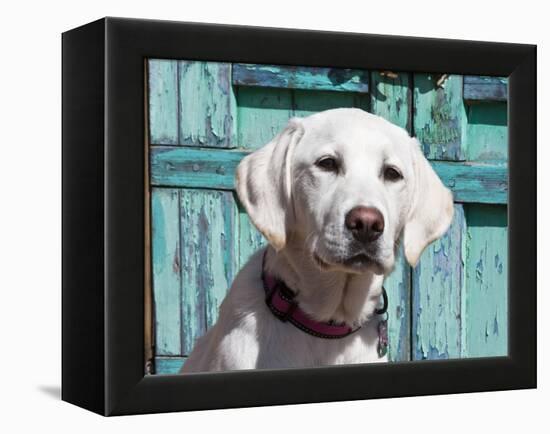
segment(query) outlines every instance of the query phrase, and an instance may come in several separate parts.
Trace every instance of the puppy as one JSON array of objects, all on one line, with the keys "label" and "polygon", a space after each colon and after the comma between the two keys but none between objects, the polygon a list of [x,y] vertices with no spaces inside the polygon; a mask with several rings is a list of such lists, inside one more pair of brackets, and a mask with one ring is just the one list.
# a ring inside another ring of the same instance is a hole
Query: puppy
[{"label": "puppy", "polygon": [[393,269],[400,240],[408,263],[415,266],[425,246],[443,235],[450,225],[453,214],[453,199],[425,158],[416,139],[410,137],[406,131],[381,118],[358,109],[341,108],[321,112],[302,119],[294,118],[271,142],[244,158],[237,167],[236,186],[238,195],[251,220],[268,241],[269,245],[255,253],[238,274],[221,306],[217,323],[198,342],[180,372],[197,372],[248,369],[305,367],[386,361],[383,322],[379,313],[384,303],[383,280]]}]

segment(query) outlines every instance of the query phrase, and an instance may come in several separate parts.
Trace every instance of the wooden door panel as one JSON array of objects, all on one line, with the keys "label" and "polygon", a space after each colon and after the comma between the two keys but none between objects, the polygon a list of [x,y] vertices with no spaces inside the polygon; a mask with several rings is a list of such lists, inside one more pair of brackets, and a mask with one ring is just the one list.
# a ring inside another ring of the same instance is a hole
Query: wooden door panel
[{"label": "wooden door panel", "polygon": [[502,356],[507,355],[508,345],[508,296],[508,286],[507,277],[508,267],[507,216],[506,207],[502,206],[476,205],[467,205],[466,212],[468,245],[466,251],[465,296],[464,317],[468,325],[464,330],[463,357]]},{"label": "wooden door panel", "polygon": [[197,338],[203,335],[208,327],[212,326],[217,318],[219,306],[232,282],[236,269],[236,244],[234,229],[237,218],[237,208],[231,192],[210,190],[182,189],[180,193],[180,217],[182,288],[182,347],[183,355],[189,355]]},{"label": "wooden door panel", "polygon": [[[453,192],[456,204],[453,224],[444,238],[430,246],[422,256],[419,266],[413,272],[413,320],[412,327],[413,345],[412,358],[417,359],[505,355],[507,350],[507,282],[504,274],[500,274],[507,262],[506,215],[507,191],[507,108],[500,95],[501,88],[490,90],[483,78],[461,77],[451,75],[439,86],[434,85],[438,76],[427,74],[414,74],[415,94],[414,128],[423,146],[423,150],[444,182]],[[452,249],[451,240],[456,244]]]},{"label": "wooden door panel", "polygon": [[182,323],[181,310],[181,265],[179,212],[180,206],[180,191],[175,188],[154,188],[151,195],[152,243],[152,276],[154,292],[155,349],[157,355],[166,356],[178,356],[182,354],[182,346],[181,327]]},{"label": "wooden door panel", "polygon": [[414,133],[422,144],[424,153],[428,159],[459,161],[465,159],[464,139],[466,122],[466,116],[463,98],[463,85],[462,76],[450,75],[438,85],[438,81],[444,78],[436,74],[414,74]]},{"label": "wooden door panel", "polygon": [[287,89],[260,88],[250,87],[238,87],[236,91],[238,99],[237,117],[238,133],[238,148],[253,149],[258,148],[268,143],[284,128],[288,121],[293,116],[292,107],[292,91]]},{"label": "wooden door panel", "polygon": [[413,358],[417,360],[425,359],[456,358],[461,357],[462,305],[464,278],[464,251],[466,224],[462,205],[458,204],[454,208],[454,217],[450,228],[444,236],[430,245],[423,254],[418,264],[412,272],[413,284],[413,335],[412,340]]},{"label": "wooden door panel", "polygon": [[179,129],[178,106],[179,102],[178,77],[178,64],[176,61],[164,60],[150,60],[148,63],[148,101],[149,135],[149,143],[154,144],[175,145],[179,144]]}]

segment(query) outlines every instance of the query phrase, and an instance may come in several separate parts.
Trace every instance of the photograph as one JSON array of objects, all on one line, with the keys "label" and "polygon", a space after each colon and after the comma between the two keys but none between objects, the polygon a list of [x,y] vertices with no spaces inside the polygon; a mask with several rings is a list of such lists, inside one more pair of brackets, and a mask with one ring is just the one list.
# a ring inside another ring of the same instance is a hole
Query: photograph
[{"label": "photograph", "polygon": [[159,375],[241,370],[308,368],[380,362],[389,363],[443,359],[502,357],[508,356],[508,77],[370,69],[155,58],[144,59],[146,193],[145,197],[145,255],[148,259],[145,284],[145,375]]}]

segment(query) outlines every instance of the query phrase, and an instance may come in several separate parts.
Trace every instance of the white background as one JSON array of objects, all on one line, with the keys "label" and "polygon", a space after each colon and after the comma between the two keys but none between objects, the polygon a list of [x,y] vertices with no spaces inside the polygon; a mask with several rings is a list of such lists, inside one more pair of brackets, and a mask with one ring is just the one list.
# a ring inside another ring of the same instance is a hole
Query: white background
[{"label": "white background", "polygon": [[539,45],[538,117],[539,133],[539,246],[547,246],[550,241],[545,223],[549,208],[544,198],[548,191],[548,171],[543,163],[550,161],[548,125],[549,78],[548,57],[545,49],[549,41],[548,12],[543,10],[545,2],[523,0],[514,2],[381,0],[375,1],[304,2],[283,0],[263,2],[196,0],[172,2],[160,0],[61,2],[52,0],[31,2],[21,0],[17,2],[4,1],[1,6],[0,131],[0,338],[0,430],[5,433],[55,430],[59,432],[176,432],[199,433],[214,431],[265,432],[385,432],[542,432],[550,426],[549,386],[548,363],[548,282],[548,248],[538,248],[539,275],[539,390],[364,401],[112,418],[103,418],[60,401],[60,292],[61,86],[61,32],[107,15],[145,18],[403,35],[529,43]]}]

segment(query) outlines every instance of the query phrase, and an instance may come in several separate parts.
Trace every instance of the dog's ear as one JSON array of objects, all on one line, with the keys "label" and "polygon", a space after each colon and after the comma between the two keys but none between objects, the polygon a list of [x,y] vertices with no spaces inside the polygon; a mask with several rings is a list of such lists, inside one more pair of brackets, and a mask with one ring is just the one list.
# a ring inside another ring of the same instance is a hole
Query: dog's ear
[{"label": "dog's ear", "polygon": [[292,209],[291,198],[291,164],[293,149],[303,135],[304,129],[300,119],[292,117],[283,131],[276,136],[272,141],[243,159],[238,165],[236,175],[236,188],[240,200],[254,224],[276,250],[282,249],[286,245],[288,212]]},{"label": "dog's ear", "polygon": [[423,154],[417,139],[412,138],[412,153],[414,185],[412,195],[412,199],[404,229],[404,250],[406,258],[409,264],[415,267],[424,249],[433,241],[441,237],[448,229],[452,221],[454,209],[452,193],[444,185]]}]

